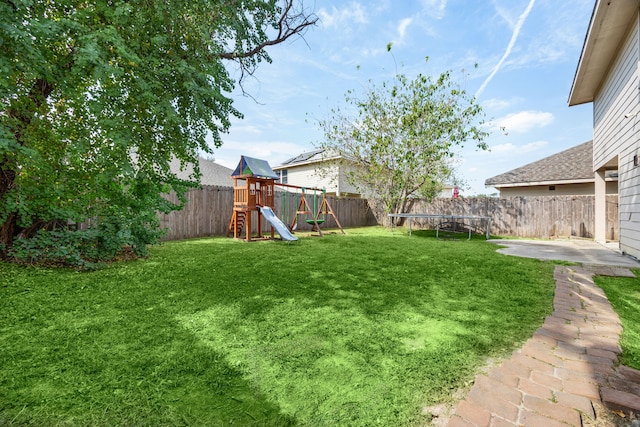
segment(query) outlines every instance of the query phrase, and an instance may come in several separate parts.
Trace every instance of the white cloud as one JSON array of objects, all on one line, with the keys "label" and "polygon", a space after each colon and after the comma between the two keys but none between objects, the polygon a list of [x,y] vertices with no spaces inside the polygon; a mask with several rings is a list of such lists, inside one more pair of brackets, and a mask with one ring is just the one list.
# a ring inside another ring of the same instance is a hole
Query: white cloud
[{"label": "white cloud", "polygon": [[577,0],[572,2],[555,2],[550,5],[546,3],[541,4],[541,8],[546,9],[547,18],[540,29],[535,35],[531,34],[529,45],[519,53],[523,57],[516,59],[516,65],[525,65],[531,63],[552,63],[569,62],[573,64],[579,59],[575,51],[579,51],[584,41],[584,36],[587,29],[584,23],[588,18],[594,2],[587,0]]},{"label": "white cloud", "polygon": [[[259,134],[263,133],[261,129],[255,126],[251,125],[233,124],[233,127],[234,131],[239,132],[253,134]],[[232,119],[232,123],[236,122],[240,123],[244,123],[236,119]]]},{"label": "white cloud", "polygon": [[358,2],[350,2],[349,4],[341,9],[337,9],[334,5],[329,13],[325,8],[321,8],[317,13],[324,28],[329,28],[350,29],[353,24],[365,24],[369,21],[365,12],[365,8]]},{"label": "white cloud", "polygon": [[[378,56],[387,52],[387,48],[363,48],[358,52],[361,57],[363,58],[374,57]],[[355,79],[355,77],[351,76],[350,75],[349,79]],[[351,64],[355,63],[354,61],[350,61]]]},{"label": "white cloud", "polygon": [[495,120],[494,123],[498,128],[504,128],[505,132],[523,133],[529,131],[534,128],[547,126],[553,122],[554,118],[553,114],[549,112],[531,111],[523,111],[521,112],[509,114],[501,118]]},{"label": "white cloud", "polygon": [[[513,49],[508,59],[502,64],[501,68],[517,69],[533,66],[539,67],[548,64],[555,64],[568,63],[575,68],[575,64],[579,57],[579,53],[584,41],[584,35],[593,5],[593,0],[565,0],[561,2],[549,0],[545,1],[538,1],[535,6],[536,12],[535,22],[529,28],[529,32],[523,30],[518,43],[523,45]],[[501,0],[509,6],[502,7],[494,0],[493,4],[495,12],[513,29],[516,25],[516,14],[512,7],[513,0]]]},{"label": "white cloud", "polygon": [[[517,16],[513,8],[504,7],[500,5],[498,1],[494,0],[492,2],[496,13],[505,21],[512,30],[515,28],[517,20]],[[509,6],[513,6],[513,0],[509,0]]]},{"label": "white cloud", "polygon": [[254,156],[260,158],[270,159],[279,158],[287,158],[305,151],[297,144],[286,142],[262,142],[258,143],[241,144],[242,149],[248,152],[250,156]]},{"label": "white cloud", "polygon": [[[324,61],[313,58],[300,59],[297,63],[306,68],[308,66],[318,70],[339,80],[352,80],[356,79],[353,72],[356,69],[352,68],[337,67],[330,62],[337,62],[344,65],[353,63],[356,54],[347,47],[343,47],[341,51],[330,52],[326,52],[325,57],[330,61]],[[360,51],[361,55],[366,55],[370,53],[369,51],[366,52]],[[319,92],[323,95],[326,95],[321,91]],[[286,84],[290,84],[290,82],[285,82]]]},{"label": "white cloud", "polygon": [[444,18],[448,1],[449,0],[422,0],[423,9],[427,15],[431,17],[436,19],[440,19]]},{"label": "white cloud", "polygon": [[401,43],[405,37],[407,28],[412,22],[414,18],[406,18],[402,20],[401,20],[397,28],[397,30],[399,38],[398,43]]},{"label": "white cloud", "polygon": [[512,107],[523,100],[520,98],[503,99],[497,98],[492,98],[486,100],[481,103],[484,109],[499,110],[503,110],[507,108]]},{"label": "white cloud", "polygon": [[511,153],[527,153],[536,151],[541,149],[548,145],[548,141],[536,141],[521,145],[516,145],[512,143],[499,144],[490,147],[491,152],[494,153],[508,154]]}]

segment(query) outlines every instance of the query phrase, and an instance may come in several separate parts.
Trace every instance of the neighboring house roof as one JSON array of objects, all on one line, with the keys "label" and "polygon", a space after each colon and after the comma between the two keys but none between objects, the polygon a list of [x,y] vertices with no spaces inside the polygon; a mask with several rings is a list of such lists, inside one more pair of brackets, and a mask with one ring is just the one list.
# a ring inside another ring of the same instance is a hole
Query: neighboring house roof
[{"label": "neighboring house roof", "polygon": [[202,185],[232,186],[232,181],[230,177],[232,172],[232,169],[226,167],[216,163],[214,161],[205,159],[201,157],[199,159],[199,164],[202,175],[201,182]]},{"label": "neighboring house roof", "polygon": [[[216,163],[212,161],[199,156],[198,160],[200,170],[202,175],[200,181],[201,186],[202,185],[232,186],[232,182],[230,176],[233,171],[231,169]],[[182,170],[180,170],[180,161],[174,158],[170,164],[170,169],[176,174],[179,179],[190,180],[193,173],[193,165],[188,165]]]},{"label": "neighboring house roof", "polygon": [[618,47],[627,33],[630,24],[634,18],[638,8],[638,1],[621,1],[597,0],[591,18],[569,97],[569,106],[592,102],[603,78],[609,70],[612,63],[618,53]]},{"label": "neighboring house roof", "polygon": [[317,161],[322,160],[322,154],[326,150],[321,149],[303,153],[297,156],[291,158],[283,162],[280,166],[289,165],[306,162]]},{"label": "neighboring house roof", "polygon": [[279,179],[278,175],[273,170],[267,161],[246,156],[242,156],[236,168],[231,175],[233,177],[253,177],[258,178]]},{"label": "neighboring house roof", "polygon": [[593,141],[589,141],[537,161],[485,180],[485,186],[490,187],[523,186],[557,184],[564,184],[594,181],[594,173],[592,168],[593,158]]}]

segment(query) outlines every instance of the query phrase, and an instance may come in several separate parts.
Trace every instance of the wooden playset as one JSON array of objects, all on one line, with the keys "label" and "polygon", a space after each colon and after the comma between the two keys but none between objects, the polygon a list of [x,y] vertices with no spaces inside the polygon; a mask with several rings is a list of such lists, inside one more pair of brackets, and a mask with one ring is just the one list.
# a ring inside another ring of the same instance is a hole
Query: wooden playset
[{"label": "wooden playset", "polygon": [[[244,240],[249,241],[268,238],[262,234],[263,226],[262,218],[266,218],[270,225],[270,238],[274,238],[274,227],[283,240],[298,240],[291,233],[297,228],[299,215],[312,215],[306,221],[318,235],[322,236],[321,224],[323,224],[327,215],[332,216],[343,235],[344,231],[326,196],[326,191],[321,189],[277,183],[278,176],[266,161],[245,156],[241,156],[240,162],[230,177],[234,180],[234,202],[232,215],[229,225],[227,236],[233,234],[233,238],[241,238],[244,228]],[[284,188],[283,211],[288,217],[289,201],[292,197],[296,198],[296,209],[290,224],[286,225],[273,214],[276,186]],[[257,218],[257,235],[252,238],[252,222],[255,211]],[[306,196],[313,191],[313,205],[309,204]]]},{"label": "wooden playset", "polygon": [[[234,180],[234,205],[227,235],[233,234],[234,238],[239,238],[244,227],[245,230],[245,241],[251,241],[252,220],[253,212],[258,212],[258,208],[264,206],[274,208],[274,186],[277,175],[266,161],[245,156],[241,156],[240,162],[230,177]],[[262,218],[258,213],[257,218],[258,238],[262,238]],[[274,231],[271,227],[271,237],[275,236]]]}]

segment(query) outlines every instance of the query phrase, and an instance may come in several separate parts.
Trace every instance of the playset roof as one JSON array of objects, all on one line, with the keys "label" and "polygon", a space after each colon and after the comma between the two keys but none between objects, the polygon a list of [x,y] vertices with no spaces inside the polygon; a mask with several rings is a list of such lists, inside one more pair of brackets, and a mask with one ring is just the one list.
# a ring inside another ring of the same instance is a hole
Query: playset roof
[{"label": "playset roof", "polygon": [[278,175],[273,170],[267,161],[253,158],[245,156],[241,156],[240,162],[230,177],[235,178],[241,178],[252,177],[257,178],[278,179]]}]

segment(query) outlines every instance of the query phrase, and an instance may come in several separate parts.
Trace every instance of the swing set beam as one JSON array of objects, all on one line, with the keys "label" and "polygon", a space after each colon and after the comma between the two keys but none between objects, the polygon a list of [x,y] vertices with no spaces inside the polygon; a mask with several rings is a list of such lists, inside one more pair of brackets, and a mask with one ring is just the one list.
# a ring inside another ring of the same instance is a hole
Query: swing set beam
[{"label": "swing set beam", "polygon": [[277,182],[275,184],[276,186],[285,187],[303,190],[309,190],[322,192],[326,191],[324,189],[312,187],[304,186],[299,186],[290,184],[286,184]]}]

